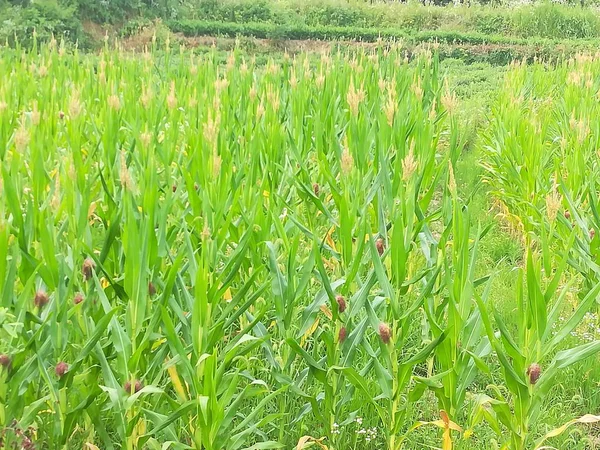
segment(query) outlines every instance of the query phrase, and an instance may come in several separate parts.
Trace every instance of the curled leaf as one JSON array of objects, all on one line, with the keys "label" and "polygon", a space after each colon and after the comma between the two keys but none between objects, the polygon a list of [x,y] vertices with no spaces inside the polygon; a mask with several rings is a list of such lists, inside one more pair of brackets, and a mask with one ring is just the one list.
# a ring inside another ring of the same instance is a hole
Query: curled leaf
[{"label": "curled leaf", "polygon": [[547,439],[558,436],[566,430],[572,425],[579,423],[588,424],[600,422],[600,416],[589,414],[587,414],[579,418],[571,420],[567,422],[561,426],[552,430],[543,437],[536,445],[535,449],[540,450],[546,448],[553,448],[548,446],[540,447]]},{"label": "curled leaf", "polygon": [[302,436],[299,440],[295,450],[302,450],[311,447],[315,445],[319,447],[320,449],[324,450],[328,450],[328,447],[322,442],[327,438],[323,437],[318,439],[310,436]]}]

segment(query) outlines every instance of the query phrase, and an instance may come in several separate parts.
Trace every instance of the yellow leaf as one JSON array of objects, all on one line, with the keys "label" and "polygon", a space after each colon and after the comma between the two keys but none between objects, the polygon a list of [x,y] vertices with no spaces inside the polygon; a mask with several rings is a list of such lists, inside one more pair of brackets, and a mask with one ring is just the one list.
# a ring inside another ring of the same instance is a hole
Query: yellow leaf
[{"label": "yellow leaf", "polygon": [[166,338],[162,338],[154,342],[154,343],[152,346],[152,351],[154,351],[164,343],[166,342]]},{"label": "yellow leaf", "polygon": [[302,436],[299,440],[295,450],[302,450],[312,446],[314,443],[322,450],[328,450],[328,447],[322,443],[326,438],[324,437],[317,439],[310,436]]},{"label": "yellow leaf", "polygon": [[409,429],[409,433],[420,427],[424,425],[434,425],[443,429],[444,429],[443,437],[443,441],[442,450],[452,450],[451,430],[462,432],[462,428],[454,422],[450,420],[446,412],[443,409],[440,413],[441,419],[429,422],[418,421]]},{"label": "yellow leaf", "polygon": [[305,333],[302,338],[301,341],[301,345],[303,345],[306,339],[312,335],[316,330],[319,324],[319,320],[317,317],[316,320],[314,322]]},{"label": "yellow leaf", "polygon": [[555,437],[561,434],[568,428],[572,425],[578,423],[589,424],[593,423],[600,422],[600,416],[587,414],[579,418],[571,420],[567,422],[563,425],[559,427],[552,430],[548,433],[536,444],[535,449],[549,448],[551,447],[541,447],[541,444],[545,441],[550,438]]},{"label": "yellow leaf", "polygon": [[433,421],[429,422],[425,422],[422,424],[429,424],[434,425],[440,428],[445,429],[446,427],[446,425],[443,420],[438,420],[440,419]]},{"label": "yellow leaf", "polygon": [[270,193],[268,191],[264,190],[263,192],[263,196],[266,198],[269,198],[270,197]]},{"label": "yellow leaf", "polygon": [[463,431],[461,427],[459,425],[452,421],[450,421],[448,427],[449,425],[449,429],[456,431],[461,432]]},{"label": "yellow leaf", "polygon": [[326,240],[328,244],[333,250],[337,252],[335,245],[335,243],[332,238],[331,236],[335,229],[335,226],[332,226],[328,232],[326,238]]},{"label": "yellow leaf", "polygon": [[142,212],[142,207],[140,206],[138,206],[138,211],[141,212]]},{"label": "yellow leaf", "polygon": [[91,443],[87,443],[85,444],[87,449],[92,450],[101,450],[97,446]]},{"label": "yellow leaf", "polygon": [[304,449],[311,438],[312,437],[306,436],[304,436],[300,438],[296,447],[296,450],[300,450]]},{"label": "yellow leaf", "polygon": [[332,317],[332,314],[328,307],[326,305],[322,305],[320,308],[321,312],[323,312],[331,321]]},{"label": "yellow leaf", "polygon": [[226,302],[230,302],[232,300],[232,296],[230,288],[227,288],[223,296],[223,297]]},{"label": "yellow leaf", "polygon": [[88,218],[92,216],[94,213],[96,209],[96,202],[92,202],[89,207],[88,210]]},{"label": "yellow leaf", "polygon": [[443,436],[443,445],[442,449],[445,450],[452,450],[452,444],[451,433],[450,428],[446,428],[444,431]]},{"label": "yellow leaf", "polygon": [[146,421],[143,419],[142,419],[138,422],[137,426],[138,432],[138,436],[142,436],[145,434],[146,434],[147,429],[146,428]]},{"label": "yellow leaf", "polygon": [[469,439],[473,434],[473,430],[471,429],[467,429],[464,433],[463,437],[465,438],[463,439]]},{"label": "yellow leaf", "polygon": [[337,259],[336,261],[333,257],[331,260],[324,258],[323,257],[323,262],[327,269],[331,270],[335,270],[335,268],[337,264]]},{"label": "yellow leaf", "polygon": [[187,401],[187,397],[186,392],[180,379],[178,375],[176,365],[172,365],[167,368],[167,370],[170,378],[174,388],[179,397],[183,401]]},{"label": "yellow leaf", "polygon": [[145,421],[144,419],[140,419],[135,426],[133,430],[132,436],[131,436],[133,441],[137,444],[139,437],[143,436],[146,432],[146,426]]},{"label": "yellow leaf", "polygon": [[441,410],[440,412],[440,416],[444,424],[444,428],[448,428],[457,431],[462,432],[462,428],[457,424],[450,420],[445,410]]}]

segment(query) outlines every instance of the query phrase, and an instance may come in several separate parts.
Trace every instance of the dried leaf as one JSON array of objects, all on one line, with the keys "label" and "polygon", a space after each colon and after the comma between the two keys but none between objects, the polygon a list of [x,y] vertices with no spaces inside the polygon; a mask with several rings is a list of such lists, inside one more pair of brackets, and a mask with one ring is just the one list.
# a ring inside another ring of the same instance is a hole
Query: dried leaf
[{"label": "dried leaf", "polygon": [[326,316],[327,318],[331,320],[332,318],[332,314],[330,310],[326,305],[322,305],[320,308],[321,312],[323,312]]},{"label": "dried leaf", "polygon": [[324,437],[317,439],[310,436],[303,436],[299,440],[295,450],[302,450],[313,446],[313,444],[318,446],[322,450],[328,450],[328,447],[322,443],[326,438]]},{"label": "dried leaf", "polygon": [[587,414],[579,418],[571,420],[567,422],[563,425],[559,427],[552,430],[548,433],[537,443],[535,448],[538,450],[545,448],[553,448],[548,446],[541,447],[541,444],[550,438],[558,436],[564,432],[568,428],[572,425],[578,423],[588,424],[600,422],[600,416]]}]

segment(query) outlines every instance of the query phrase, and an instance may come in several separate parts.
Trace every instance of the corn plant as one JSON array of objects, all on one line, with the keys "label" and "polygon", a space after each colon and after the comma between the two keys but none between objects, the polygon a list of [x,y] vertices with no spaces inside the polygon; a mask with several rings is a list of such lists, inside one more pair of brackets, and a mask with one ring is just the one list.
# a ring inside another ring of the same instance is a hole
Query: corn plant
[{"label": "corn plant", "polygon": [[445,340],[434,350],[433,367],[436,372],[428,383],[438,399],[440,409],[444,411],[450,420],[457,421],[464,408],[466,398],[472,383],[480,370],[490,373],[483,360],[491,354],[492,349],[482,324],[480,312],[476,305],[475,296],[479,286],[485,285],[482,295],[484,299],[489,295],[490,287],[487,275],[477,280],[475,274],[479,240],[484,237],[488,230],[478,229],[473,242],[471,238],[470,212],[467,206],[460,206],[455,187],[452,194],[452,202],[446,205],[448,225],[439,243],[440,261],[436,263],[444,268],[443,277],[439,284],[440,295],[431,297],[424,305],[428,320],[427,324],[434,339],[445,334]]},{"label": "corn plant", "polygon": [[[508,427],[510,448],[524,448],[532,443],[530,427],[538,419],[543,402],[560,370],[597,352],[599,344],[596,340],[565,350],[562,342],[580,323],[588,312],[597,308],[598,282],[597,192],[595,184],[597,169],[597,147],[598,85],[594,75],[598,70],[597,58],[585,55],[578,55],[573,58],[550,63],[538,62],[530,66],[515,64],[507,76],[506,83],[493,107],[491,127],[486,137],[482,163],[487,173],[486,178],[496,196],[504,203],[508,219],[521,231],[522,238],[528,249],[526,269],[519,277],[517,335],[512,334],[504,319],[480,301],[480,306],[486,325],[487,333],[503,367],[507,386],[514,403],[514,415],[508,408],[512,401],[495,388],[493,398],[483,395],[479,397],[480,406],[476,411],[477,421],[486,415],[496,432],[500,433],[500,423]],[[578,291],[575,310],[565,317],[565,300],[571,291]],[[548,437],[557,435],[580,419],[575,419],[562,427],[549,433]],[[495,318],[500,335],[493,339],[491,316]],[[581,422],[596,420],[591,416]]]},{"label": "corn plant", "polygon": [[[417,234],[426,231],[431,218],[425,217],[435,189],[446,166],[448,155],[436,162],[442,119],[435,111],[439,93],[435,80],[436,65],[433,61],[433,78],[403,79],[399,82],[380,80],[380,87],[389,90],[384,99],[365,94],[352,78],[347,92],[348,111],[339,119],[342,123],[349,119],[348,127],[340,143],[339,137],[322,135],[319,139],[333,140],[333,146],[340,149],[339,157],[318,151],[316,161],[323,178],[314,183],[304,158],[296,157],[296,183],[307,206],[306,218],[289,212],[298,208],[288,207],[287,215],[305,235],[313,239],[311,265],[318,274],[322,288],[304,312],[297,336],[286,339],[289,345],[310,367],[295,379],[294,389],[301,389],[310,402],[302,414],[310,410],[329,426],[323,431],[335,446],[340,439],[338,426],[347,424],[343,414],[355,403],[351,394],[356,389],[370,400],[383,423],[389,446],[397,449],[401,444],[401,432],[407,408],[415,399],[405,402],[400,398],[410,382],[413,366],[423,361],[437,342],[417,351],[398,368],[396,355],[404,341],[398,338],[394,346],[387,345],[391,336],[385,337],[387,326],[406,330],[413,316],[401,312],[401,297],[416,280],[407,280],[407,275],[416,269],[409,266]],[[382,394],[390,405],[382,409],[369,392],[368,374],[373,371],[387,383]],[[379,103],[383,116],[378,127],[367,119],[378,106],[364,108],[365,95]],[[316,345],[308,353],[301,343],[310,338],[322,340],[325,355],[319,359]],[[368,325],[386,340],[374,350],[365,336]],[[312,378],[322,386],[322,397],[309,395],[304,391]],[[356,354],[364,351],[374,359],[360,369],[355,368]],[[322,120],[326,124],[331,102],[337,101],[325,91]],[[318,223],[325,220],[330,231],[319,240]],[[416,118],[395,110],[400,106],[417,112]],[[414,313],[430,289],[430,285],[413,306]],[[426,115],[430,116],[423,129],[414,128]],[[370,292],[377,284],[382,293],[371,298]],[[405,100],[398,103],[397,90],[402,92]],[[395,123],[399,137],[389,133]],[[352,185],[363,186],[357,193],[351,190]],[[316,328],[323,319],[329,327]],[[368,152],[357,152],[361,148],[375,148]],[[358,412],[350,410],[349,417],[354,417]],[[393,314],[385,304],[393,304]],[[302,144],[306,141],[300,136],[297,141]],[[370,127],[374,128],[371,133],[363,132]],[[420,109],[426,98],[426,107]],[[318,71],[328,70],[326,65]]]},{"label": "corn plant", "polygon": [[[245,449],[285,448],[301,443],[340,448],[352,446],[402,448],[414,405],[428,382],[420,369],[447,335],[445,331],[425,343],[417,323],[449,265],[437,265],[435,228],[444,227],[438,195],[446,205],[449,192],[443,188],[449,162],[455,162],[462,145],[452,113],[455,99],[440,81],[438,57],[428,50],[410,61],[396,44],[324,55],[284,55],[261,66],[237,47],[222,60],[216,50],[198,54],[152,43],[152,49],[134,57],[108,42],[97,55],[85,55],[54,41],[38,47],[1,50],[0,61],[0,157],[1,163],[0,235],[0,426],[9,435],[17,430],[29,440],[57,448],[80,443],[91,448],[160,448]],[[362,416],[384,436],[365,439],[338,432],[341,426]]]},{"label": "corn plant", "polygon": [[[558,263],[556,259],[569,244],[573,229],[577,230],[576,244],[585,253],[590,253],[590,245],[594,248],[597,222],[594,216],[595,190],[593,185],[598,169],[597,159],[598,137],[598,105],[597,98],[600,86],[593,76],[599,71],[597,58],[585,55],[577,55],[573,58],[550,63],[538,62],[530,66],[517,63],[509,71],[505,83],[492,107],[492,124],[484,139],[484,153],[482,164],[486,170],[486,180],[499,200],[506,206],[508,219],[520,233],[535,236],[545,243],[549,243],[543,256],[544,270],[549,271],[551,266]],[[593,274],[594,280],[599,279],[587,265],[585,259],[576,263],[576,258],[572,261],[576,270],[581,270],[587,277]],[[595,281],[589,281],[587,289],[591,288]]]},{"label": "corn plant", "polygon": [[[489,386],[492,395],[480,394],[475,402],[478,406],[473,413],[475,423],[485,418],[494,430],[502,437],[501,424],[506,427],[509,437],[503,439],[510,449],[528,448],[531,444],[530,427],[539,418],[546,397],[554,385],[554,380],[561,370],[595,354],[600,350],[600,342],[596,341],[557,351],[565,338],[580,322],[585,314],[596,301],[600,290],[600,284],[587,293],[575,311],[560,325],[558,321],[567,294],[572,287],[572,280],[559,288],[560,281],[566,267],[567,252],[560,266],[551,277],[543,278],[539,257],[530,249],[527,256],[527,265],[525,270],[520,269],[517,284],[516,320],[512,327],[493,306],[477,295],[477,302],[487,335],[502,367],[503,379],[510,396],[506,395],[500,386]],[[497,329],[492,324],[493,316]],[[511,328],[516,328],[516,332],[510,332]]]}]

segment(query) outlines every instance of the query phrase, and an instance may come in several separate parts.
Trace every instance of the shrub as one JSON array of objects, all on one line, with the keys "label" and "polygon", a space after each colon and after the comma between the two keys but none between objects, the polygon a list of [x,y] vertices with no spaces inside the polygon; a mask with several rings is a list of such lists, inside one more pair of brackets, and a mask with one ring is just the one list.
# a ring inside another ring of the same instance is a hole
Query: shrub
[{"label": "shrub", "polygon": [[34,29],[39,41],[49,41],[54,35],[56,39],[64,38],[73,42],[78,41],[85,46],[85,40],[80,22],[76,14],[76,7],[63,5],[56,0],[40,0],[33,3],[31,7],[12,6],[12,7],[0,5],[0,14],[3,19],[0,25],[0,40],[13,43],[17,40],[27,47],[32,43]]}]

